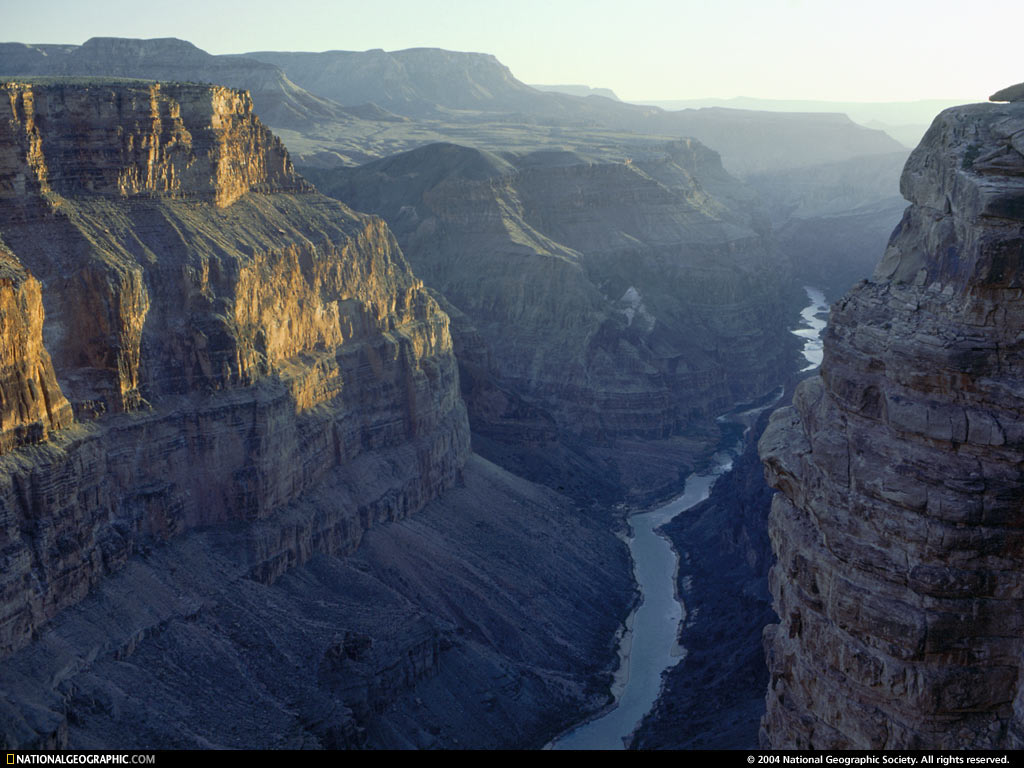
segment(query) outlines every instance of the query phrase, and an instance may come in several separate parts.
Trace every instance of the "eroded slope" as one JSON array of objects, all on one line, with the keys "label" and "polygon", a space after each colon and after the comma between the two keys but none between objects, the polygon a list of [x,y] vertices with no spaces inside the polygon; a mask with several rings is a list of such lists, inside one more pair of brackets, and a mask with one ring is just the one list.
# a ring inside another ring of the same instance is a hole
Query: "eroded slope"
[{"label": "eroded slope", "polygon": [[736,401],[768,391],[788,372],[795,341],[786,331],[787,314],[798,302],[785,258],[775,251],[751,194],[724,172],[716,154],[694,141],[682,141],[623,163],[599,163],[565,151],[501,156],[451,144],[433,145],[355,168],[310,173],[322,188],[353,206],[384,215],[425,283],[448,300],[477,449],[500,463],[554,485],[591,493],[656,495],[677,484],[717,432],[712,417]]}]

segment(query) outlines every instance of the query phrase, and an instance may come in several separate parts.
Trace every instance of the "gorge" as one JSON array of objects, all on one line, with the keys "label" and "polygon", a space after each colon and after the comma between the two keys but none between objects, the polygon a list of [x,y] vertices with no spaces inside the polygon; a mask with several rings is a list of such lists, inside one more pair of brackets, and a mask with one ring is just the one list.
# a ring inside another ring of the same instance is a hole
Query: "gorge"
[{"label": "gorge", "polygon": [[[623,695],[611,744],[639,748],[756,748],[770,748],[1018,746],[1016,515],[1020,502],[1016,426],[1024,123],[1018,102],[945,111],[910,157],[894,140],[841,116],[720,109],[672,111],[527,87],[493,56],[433,50],[212,55],[183,40],[94,38],[81,45],[0,44],[0,593],[0,741],[6,748],[540,748],[559,735],[565,747],[610,708],[624,618],[668,611],[660,651],[632,650],[637,668],[652,662],[641,704]],[[632,512],[636,547],[661,551],[660,598],[638,577],[625,542]],[[733,470],[703,497],[724,446]],[[752,405],[734,425],[717,418],[740,402]]]},{"label": "gorge", "polygon": [[[256,120],[247,94],[220,87],[99,82],[5,84],[0,138],[5,342],[2,480],[2,734],[10,749],[100,744],[112,737],[125,746],[451,746],[468,735],[491,747],[536,740],[555,721],[603,699],[590,685],[608,656],[616,619],[631,597],[624,551],[608,528],[580,515],[570,500],[513,477],[471,454],[447,317],[412,274],[385,225],[321,196],[296,174],[282,145]],[[420,510],[416,525],[374,540],[373,528]],[[547,626],[541,638],[512,629],[523,611]],[[478,702],[452,713],[444,703],[454,690]],[[198,702],[193,694],[199,680],[213,698]]]}]

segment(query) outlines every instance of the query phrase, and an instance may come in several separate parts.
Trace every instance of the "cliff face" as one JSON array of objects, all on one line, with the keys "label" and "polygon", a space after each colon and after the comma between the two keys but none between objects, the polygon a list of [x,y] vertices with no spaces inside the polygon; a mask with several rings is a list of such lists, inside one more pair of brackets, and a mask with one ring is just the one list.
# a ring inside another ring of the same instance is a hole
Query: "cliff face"
[{"label": "cliff face", "polygon": [[770,747],[1002,748],[1021,746],[1024,691],[1020,676],[1022,603],[1021,469],[1024,450],[1021,329],[1024,323],[1024,103],[975,105],[943,111],[906,164],[900,189],[911,202],[872,280],[861,284],[834,306],[826,333],[822,374],[799,387],[792,407],[777,411],[760,444],[769,480],[780,492],[774,500],[769,529],[778,560],[769,578],[780,623],[765,631],[771,679],[762,736]]},{"label": "cliff face", "polygon": [[43,309],[40,284],[30,276],[10,252],[0,244],[0,452],[6,452],[17,446],[44,440],[49,432],[69,425],[72,419],[71,408],[57,384],[50,356],[42,343]]},{"label": "cliff face", "polygon": [[116,199],[143,196],[210,199],[219,207],[225,207],[249,191],[310,191],[309,185],[296,175],[281,142],[254,120],[250,95],[223,87],[204,88],[176,85],[122,86],[97,84],[75,87],[4,83],[3,122],[0,129],[3,156],[0,160],[0,200],[28,205],[35,195],[53,193],[63,197],[92,196]]},{"label": "cliff face", "polygon": [[712,417],[736,400],[767,392],[788,370],[795,344],[784,328],[790,307],[785,260],[771,249],[751,194],[723,171],[716,154],[694,141],[664,145],[659,152],[625,163],[595,163],[569,152],[542,152],[503,157],[451,144],[434,145],[355,168],[312,173],[321,188],[354,206],[384,215],[424,281],[450,301],[466,396],[478,451],[512,468],[555,485],[633,494],[658,493],[678,483],[714,428]]},{"label": "cliff face", "polygon": [[77,602],[142,550],[200,527],[250,521],[277,521],[269,527],[249,526],[239,542],[249,576],[266,584],[318,552],[350,551],[374,522],[404,517],[452,486],[468,454],[468,433],[446,316],[414,277],[382,220],[357,214],[315,192],[295,173],[280,143],[255,119],[248,96],[219,87],[132,84],[42,85],[1,85],[0,154],[0,291],[3,356],[0,371],[0,546],[5,564],[0,579],[0,657],[29,644],[55,615]]},{"label": "cliff face", "polygon": [[[0,668],[0,743],[11,750],[66,745],[76,748],[538,748],[560,730],[607,703],[614,631],[632,596],[628,553],[607,530],[609,523],[574,508],[570,500],[508,474],[472,455],[463,469],[464,481],[400,523],[371,528],[355,553],[343,557],[318,554],[271,581],[252,575],[254,526],[268,543],[310,544],[296,524],[311,511],[306,499],[276,516],[250,524],[198,528],[138,554],[73,609],[59,614],[32,644],[4,658]],[[349,503],[343,482],[327,482],[319,492],[325,511]],[[386,473],[394,455],[385,454],[365,472]]]}]

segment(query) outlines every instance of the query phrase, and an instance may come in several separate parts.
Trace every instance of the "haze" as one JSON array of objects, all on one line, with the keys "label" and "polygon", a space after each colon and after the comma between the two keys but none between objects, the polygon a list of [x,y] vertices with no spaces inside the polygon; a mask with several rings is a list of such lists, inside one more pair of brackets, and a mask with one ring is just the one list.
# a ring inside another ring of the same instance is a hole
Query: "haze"
[{"label": "haze", "polygon": [[398,0],[382,3],[318,0],[222,2],[183,0],[142,15],[136,2],[57,0],[28,4],[2,0],[4,41],[80,44],[91,36],[180,37],[214,54],[262,50],[393,50],[420,46],[493,53],[526,83],[579,83],[613,89],[624,100],[750,97],[850,101],[886,101],[928,99],[982,100],[1024,72],[1014,45],[992,46],[993,36],[1024,21],[1024,8],[1014,0],[978,0],[966,14],[964,3],[953,0],[864,0],[860,3],[796,0],[729,0],[712,4],[698,0],[636,0],[626,3],[603,0],[499,0],[490,2]]}]

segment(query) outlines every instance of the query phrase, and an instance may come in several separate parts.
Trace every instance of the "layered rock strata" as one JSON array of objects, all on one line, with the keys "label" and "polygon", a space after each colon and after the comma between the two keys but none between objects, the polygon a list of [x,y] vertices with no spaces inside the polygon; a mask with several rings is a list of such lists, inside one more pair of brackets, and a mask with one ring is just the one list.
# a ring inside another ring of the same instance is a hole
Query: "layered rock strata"
[{"label": "layered rock strata", "polygon": [[70,405],[60,391],[50,357],[42,342],[43,308],[40,283],[27,273],[10,251],[0,243],[0,454],[18,446],[44,440],[50,431],[68,426],[72,420]]},{"label": "layered rock strata", "polygon": [[752,194],[723,170],[717,154],[695,141],[680,141],[628,162],[600,163],[566,151],[500,156],[452,144],[432,145],[352,169],[311,172],[319,187],[349,204],[384,216],[425,282],[450,302],[468,406],[478,450],[514,470],[570,490],[582,478],[584,488],[636,496],[662,493],[678,483],[716,432],[712,417],[737,401],[772,389],[790,368],[795,340],[786,330],[788,313],[800,302],[784,257],[775,251]]},{"label": "layered rock strata", "polygon": [[[468,454],[468,430],[446,316],[412,273],[384,223],[315,193],[294,171],[282,145],[255,119],[248,95],[215,86],[8,84],[1,85],[0,156],[0,283],[2,358],[0,425],[0,657],[34,641],[49,621],[148,548],[197,528],[242,524],[248,575],[266,584],[318,552],[350,552],[373,523],[405,517],[453,485]],[[252,523],[278,519],[270,529]]]},{"label": "layered rock strata", "polygon": [[[464,481],[405,520],[368,531],[356,553],[343,557],[318,554],[271,582],[251,576],[247,526],[218,526],[194,530],[135,556],[80,604],[57,617],[33,644],[5,658],[0,666],[0,743],[11,750],[59,746],[90,749],[131,748],[538,748],[560,730],[607,703],[615,627],[633,594],[626,548],[607,531],[608,521],[577,509],[569,499],[515,477],[472,455],[464,467]],[[305,500],[258,524],[266,537],[304,541],[288,529],[309,510]]]},{"label": "layered rock strata", "polygon": [[765,634],[771,678],[762,730],[763,744],[777,748],[1018,748],[1024,733],[1024,687],[1021,683],[1024,559],[1021,514],[1024,451],[1022,333],[1024,321],[1024,103],[975,105],[943,111],[907,162],[900,189],[911,203],[871,281],[862,283],[834,306],[826,333],[822,374],[799,387],[791,407],[777,411],[760,445],[769,481],[778,489],[770,519],[771,538],[778,560],[769,577],[779,622]]}]

